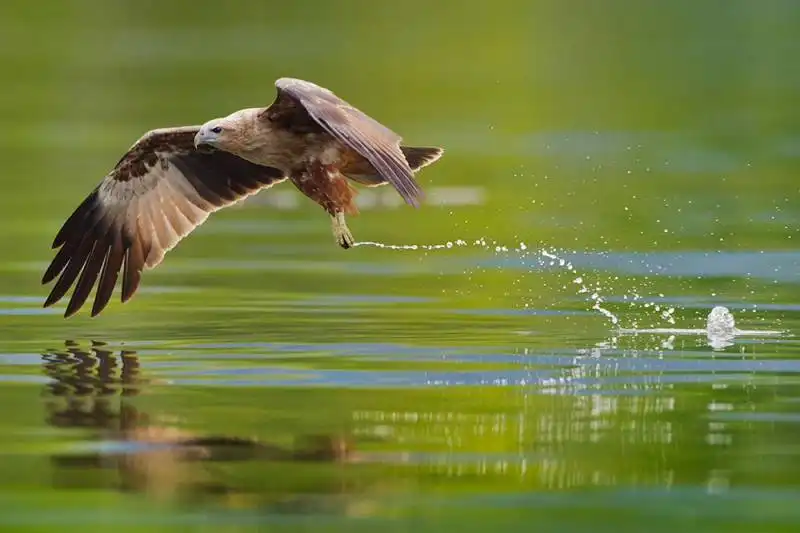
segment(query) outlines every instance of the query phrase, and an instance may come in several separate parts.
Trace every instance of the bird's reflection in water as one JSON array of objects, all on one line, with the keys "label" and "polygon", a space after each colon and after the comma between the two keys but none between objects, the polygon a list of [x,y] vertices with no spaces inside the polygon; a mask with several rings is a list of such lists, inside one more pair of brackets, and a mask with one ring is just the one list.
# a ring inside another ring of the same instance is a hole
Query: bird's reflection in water
[{"label": "bird's reflection in water", "polygon": [[[243,461],[285,466],[300,462],[335,463],[342,465],[359,461],[349,438],[339,435],[301,435],[290,448],[232,435],[199,435],[153,420],[133,404],[132,400],[147,383],[141,376],[139,359],[136,352],[123,350],[116,354],[103,343],[93,341],[89,349],[67,340],[64,348],[43,354],[43,370],[51,380],[44,390],[47,422],[54,427],[82,430],[89,433],[88,452],[58,454],[52,457],[55,484],[60,488],[95,488],[146,493],[162,501],[189,502],[211,498],[237,505],[247,502],[277,510],[301,512],[316,505],[301,493],[351,495],[355,487],[347,479],[341,467],[333,477],[321,477],[319,486],[305,486],[300,493],[294,493],[289,483],[281,492],[281,482],[276,481],[286,470],[264,468],[264,483],[242,489],[235,473],[224,467]],[[349,514],[352,501],[349,497],[342,510]]]}]

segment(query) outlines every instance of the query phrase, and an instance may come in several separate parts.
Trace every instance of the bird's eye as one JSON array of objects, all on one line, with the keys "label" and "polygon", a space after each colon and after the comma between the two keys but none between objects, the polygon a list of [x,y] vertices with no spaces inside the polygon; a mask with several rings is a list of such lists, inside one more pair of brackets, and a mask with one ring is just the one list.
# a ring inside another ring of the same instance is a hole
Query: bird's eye
[{"label": "bird's eye", "polygon": [[222,132],[222,127],[218,126],[217,127],[213,127],[210,131],[213,133],[218,134]]}]

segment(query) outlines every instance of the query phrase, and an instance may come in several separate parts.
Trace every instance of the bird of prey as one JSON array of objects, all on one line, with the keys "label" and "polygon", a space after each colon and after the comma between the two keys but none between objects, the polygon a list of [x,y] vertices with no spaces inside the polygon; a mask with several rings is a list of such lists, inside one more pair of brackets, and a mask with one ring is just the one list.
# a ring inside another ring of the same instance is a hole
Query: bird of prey
[{"label": "bird of prey", "polygon": [[64,317],[70,317],[83,306],[96,282],[97,288],[90,316],[97,316],[108,304],[121,271],[122,275],[121,302],[129,300],[138,289],[142,270],[159,265],[167,252],[206,219],[209,214],[287,179],[330,214],[334,239],[345,249],[355,243],[343,216],[358,213],[351,181],[370,187],[390,183],[408,204],[418,206],[423,193],[413,177],[415,171],[439,159],[444,150],[437,147],[402,147],[400,136],[324,88],[307,81],[283,77],[276,81],[277,97],[270,107],[244,109],[200,125],[151,130],[139,139],[63,224],[52,245],[59,249],[43,276],[43,284],[57,280],[43,306],[56,304],[75,283]]}]

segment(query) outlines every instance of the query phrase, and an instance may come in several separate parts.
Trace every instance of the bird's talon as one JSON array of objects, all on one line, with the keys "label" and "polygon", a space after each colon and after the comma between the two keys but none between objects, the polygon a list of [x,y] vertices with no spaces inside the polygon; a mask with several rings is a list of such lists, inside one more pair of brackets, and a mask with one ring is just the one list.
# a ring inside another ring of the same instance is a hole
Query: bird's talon
[{"label": "bird's talon", "polygon": [[344,249],[349,249],[354,243],[354,239],[352,235],[345,226],[343,233],[337,235],[336,238],[337,243]]},{"label": "bird's talon", "polygon": [[337,216],[332,218],[332,229],[335,240],[342,248],[349,249],[355,242],[355,241],[351,233],[344,220],[344,216]]}]

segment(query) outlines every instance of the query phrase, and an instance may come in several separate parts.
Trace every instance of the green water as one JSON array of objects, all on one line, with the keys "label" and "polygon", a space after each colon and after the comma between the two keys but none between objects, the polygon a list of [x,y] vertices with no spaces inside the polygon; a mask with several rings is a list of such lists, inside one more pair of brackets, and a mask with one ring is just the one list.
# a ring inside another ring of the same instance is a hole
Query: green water
[{"label": "green water", "polygon": [[[0,200],[0,528],[11,531],[486,531],[796,531],[800,522],[800,251],[800,68],[800,5],[790,1],[421,2],[225,2],[79,0],[46,4],[7,0],[0,8],[0,149],[4,191]],[[125,306],[114,301],[99,318],[62,318],[63,306],[44,310],[40,277],[52,255],[49,246],[62,221],[140,134],[155,127],[198,123],[243,107],[268,105],[280,76],[304,77],[328,87],[404,135],[409,144],[444,146],[447,154],[418,177],[429,198],[420,211],[398,205],[391,190],[362,191],[362,215],[349,221],[356,240],[398,244],[469,243],[437,250],[340,249],[333,243],[325,214],[285,183],[234,209],[217,213],[144,276],[141,292]],[[717,345],[698,332],[714,305],[728,306],[744,334]],[[675,330],[621,335],[617,327]],[[618,324],[592,307],[599,298]]]}]

